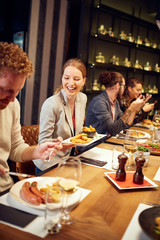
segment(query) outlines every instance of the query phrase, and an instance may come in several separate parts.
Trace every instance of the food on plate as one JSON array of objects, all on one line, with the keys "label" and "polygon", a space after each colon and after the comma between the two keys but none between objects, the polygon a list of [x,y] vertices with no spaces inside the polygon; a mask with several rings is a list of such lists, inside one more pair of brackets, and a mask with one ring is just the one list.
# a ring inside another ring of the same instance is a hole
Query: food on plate
[{"label": "food on plate", "polygon": [[22,186],[21,191],[20,189],[20,194],[23,199],[24,200],[28,202],[36,205],[40,205],[42,203],[42,199],[31,191],[30,186],[31,186],[30,182],[26,181],[28,182],[25,182]]},{"label": "food on plate", "polygon": [[20,195],[24,201],[26,201],[33,204],[38,205],[45,203],[46,194],[47,190],[51,189],[50,188],[52,189],[50,190],[53,194],[49,200],[53,203],[58,203],[60,200],[60,194],[58,186],[58,182],[55,182],[50,185],[46,184],[46,187],[44,187],[40,189],[38,189],[37,185],[39,184],[35,181],[31,183],[27,181],[23,184],[21,189],[20,191]]},{"label": "food on plate", "polygon": [[158,152],[160,153],[160,144],[148,143],[139,143],[139,146],[142,146],[149,149],[150,152],[151,150],[151,153]]},{"label": "food on plate", "polygon": [[147,126],[152,126],[153,124],[153,122],[149,119],[144,119],[142,123],[142,125]]},{"label": "food on plate", "polygon": [[155,225],[156,223],[155,227],[155,231],[159,236],[160,234],[160,217],[156,217],[155,220]]},{"label": "food on plate", "polygon": [[57,183],[59,183],[59,187],[60,186],[66,191],[72,191],[72,192],[76,191],[78,186],[79,186],[79,182],[75,180],[69,179],[62,179]]},{"label": "food on plate", "polygon": [[89,132],[95,132],[96,131],[95,128],[93,128],[90,124],[90,127],[87,127],[85,125],[82,129],[82,131]]},{"label": "food on plate", "polygon": [[41,192],[37,187],[37,182],[35,181],[33,182],[32,182],[30,187],[31,191],[31,192],[40,197],[43,203],[45,203],[45,196],[44,192]]},{"label": "food on plate", "polygon": [[83,133],[86,133],[88,138],[93,138],[94,137],[96,133],[96,129],[94,128],[90,125],[90,127],[86,127],[85,125],[82,129]]},{"label": "food on plate", "polygon": [[133,130],[130,135],[130,136],[135,137],[144,137],[145,135],[145,133],[138,131],[134,130],[136,131]]},{"label": "food on plate", "polygon": [[92,138],[88,138],[87,135],[88,134],[82,133],[78,135],[77,135],[69,140],[73,143],[88,143],[92,141],[93,139]]}]

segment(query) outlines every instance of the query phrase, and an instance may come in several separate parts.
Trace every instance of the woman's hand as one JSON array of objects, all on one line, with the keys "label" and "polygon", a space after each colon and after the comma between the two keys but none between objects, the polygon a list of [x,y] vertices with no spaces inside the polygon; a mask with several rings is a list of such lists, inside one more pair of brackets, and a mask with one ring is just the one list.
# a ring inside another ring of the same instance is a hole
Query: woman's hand
[{"label": "woman's hand", "polygon": [[75,147],[75,145],[71,143],[72,144],[68,143],[63,143],[62,146],[63,146],[62,151],[65,151],[69,149],[70,148]]},{"label": "woman's hand", "polygon": [[148,112],[154,109],[155,104],[158,102],[156,101],[153,103],[147,103],[142,107],[144,108],[142,108],[144,112]]}]

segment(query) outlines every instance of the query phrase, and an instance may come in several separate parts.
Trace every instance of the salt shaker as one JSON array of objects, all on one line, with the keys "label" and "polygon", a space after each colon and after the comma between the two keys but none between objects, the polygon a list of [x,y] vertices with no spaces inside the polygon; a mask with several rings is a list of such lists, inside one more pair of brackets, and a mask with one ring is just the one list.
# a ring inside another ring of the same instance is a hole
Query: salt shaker
[{"label": "salt shaker", "polygon": [[116,177],[114,178],[118,181],[125,181],[126,178],[125,165],[128,158],[124,153],[123,153],[119,155],[118,158],[119,163],[119,167],[116,172]]},{"label": "salt shaker", "polygon": [[137,184],[143,184],[144,176],[142,170],[143,166],[145,162],[145,158],[143,156],[143,152],[140,152],[139,156],[135,158],[137,159],[135,159],[136,165],[136,171],[133,176],[133,182]]}]

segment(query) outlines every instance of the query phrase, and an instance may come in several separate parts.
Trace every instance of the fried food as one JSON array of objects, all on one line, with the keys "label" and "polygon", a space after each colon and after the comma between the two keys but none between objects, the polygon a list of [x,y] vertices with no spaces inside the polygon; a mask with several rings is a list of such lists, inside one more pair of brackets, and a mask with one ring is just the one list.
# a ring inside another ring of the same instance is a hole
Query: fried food
[{"label": "fried food", "polygon": [[90,124],[90,127],[87,127],[85,125],[82,129],[82,131],[89,132],[95,132],[96,131],[95,128],[93,128]]},{"label": "fried food", "polygon": [[87,134],[82,133],[78,135],[77,135],[69,140],[73,143],[88,143],[92,141],[93,139],[92,138],[88,138],[87,135]]}]

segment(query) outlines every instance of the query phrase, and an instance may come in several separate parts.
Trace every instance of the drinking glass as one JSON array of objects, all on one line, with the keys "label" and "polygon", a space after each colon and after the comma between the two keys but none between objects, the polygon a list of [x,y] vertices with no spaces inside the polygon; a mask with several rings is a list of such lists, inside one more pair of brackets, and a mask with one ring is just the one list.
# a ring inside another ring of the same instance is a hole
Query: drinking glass
[{"label": "drinking glass", "polygon": [[126,170],[135,170],[135,165],[133,159],[133,153],[137,151],[138,145],[138,133],[135,131],[131,130],[127,130],[124,138],[124,148],[128,154],[128,160],[126,166]]},{"label": "drinking glass", "polygon": [[160,127],[160,110],[156,110],[153,117],[153,125],[156,127]]},{"label": "drinking glass", "polygon": [[60,221],[62,214],[63,210],[64,192],[62,188],[60,186],[56,185],[48,188],[47,187],[46,193],[46,197],[45,202],[46,206],[45,211],[45,228],[49,234],[54,234],[59,232],[61,228],[61,224]]},{"label": "drinking glass", "polygon": [[81,175],[82,170],[81,169],[81,162],[79,158],[77,157],[65,157],[60,160],[57,170],[56,175],[58,178],[58,184],[63,188],[64,192],[64,193],[63,214],[61,219],[61,223],[64,224],[70,224],[76,220],[72,218],[71,218],[69,214],[69,213],[72,209],[78,205],[81,197],[81,191],[80,187]]}]

